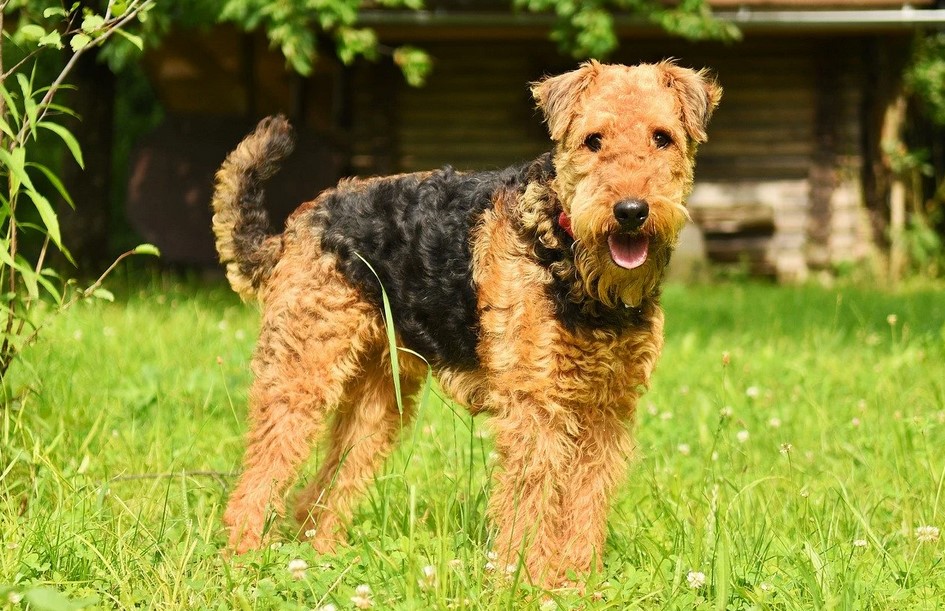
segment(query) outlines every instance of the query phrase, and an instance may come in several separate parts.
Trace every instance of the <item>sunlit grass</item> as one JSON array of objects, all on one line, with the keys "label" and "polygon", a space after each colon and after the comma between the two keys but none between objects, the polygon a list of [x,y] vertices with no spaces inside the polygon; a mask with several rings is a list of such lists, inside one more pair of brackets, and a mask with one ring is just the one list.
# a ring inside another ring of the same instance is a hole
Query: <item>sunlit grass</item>
[{"label": "sunlit grass", "polygon": [[586,592],[536,592],[489,563],[490,530],[485,515],[491,447],[487,424],[430,395],[358,512],[351,528],[352,547],[326,558],[294,539],[296,527],[289,521],[275,523],[281,545],[236,559],[223,555],[222,507],[242,455],[246,392],[258,314],[222,287],[157,279],[118,290],[116,303],[84,304],[52,323],[41,342],[29,351],[9,387],[16,399],[0,413],[0,604],[30,602],[34,608],[67,608],[71,603],[122,608],[353,608],[356,602],[384,609],[607,608],[935,609],[945,603],[942,543],[928,526],[944,527],[945,437],[945,299],[941,290],[926,289],[889,293],[853,288],[787,288],[763,285],[671,286],[666,291],[667,343],[650,391],[641,401],[636,428],[638,448],[630,476],[614,502],[603,572],[590,577]]}]

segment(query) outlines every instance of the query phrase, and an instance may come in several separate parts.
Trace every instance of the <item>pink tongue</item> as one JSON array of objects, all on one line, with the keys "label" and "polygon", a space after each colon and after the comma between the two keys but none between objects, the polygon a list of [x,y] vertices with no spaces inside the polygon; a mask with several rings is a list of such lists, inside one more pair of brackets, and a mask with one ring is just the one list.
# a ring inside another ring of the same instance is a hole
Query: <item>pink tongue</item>
[{"label": "pink tongue", "polygon": [[626,269],[634,269],[644,264],[648,255],[648,245],[649,239],[645,236],[631,236],[624,234],[611,234],[608,238],[608,243],[610,251],[611,257],[615,264]]}]

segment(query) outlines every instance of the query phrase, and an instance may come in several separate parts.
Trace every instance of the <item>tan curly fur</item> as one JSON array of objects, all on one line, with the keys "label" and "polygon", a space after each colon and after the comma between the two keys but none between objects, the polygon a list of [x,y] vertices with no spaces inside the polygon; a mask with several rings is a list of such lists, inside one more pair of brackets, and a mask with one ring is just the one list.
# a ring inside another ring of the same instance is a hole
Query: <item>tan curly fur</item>
[{"label": "tan curly fur", "polygon": [[[522,562],[530,580],[545,585],[560,583],[569,570],[588,572],[603,556],[609,500],[624,477],[633,446],[629,425],[662,350],[664,316],[659,304],[660,283],[686,216],[685,199],[692,187],[694,156],[722,90],[707,75],[666,62],[628,67],[589,62],[574,71],[532,85],[554,141],[552,178],[497,190],[469,235],[477,321],[476,369],[433,363],[442,387],[470,410],[489,414],[499,460],[489,506],[499,567]],[[224,514],[232,546],[238,553],[261,545],[269,512],[283,513],[285,495],[318,438],[328,436],[327,454],[314,480],[297,498],[295,515],[318,549],[327,552],[344,543],[351,511],[415,410],[398,411],[392,383],[388,343],[380,310],[349,277],[317,220],[329,201],[359,197],[379,181],[403,180],[399,177],[345,182],[342,191],[328,191],[296,211],[281,236],[240,235],[241,201],[255,205],[253,181],[267,174],[273,141],[285,131],[277,121],[260,126],[227,160],[218,175],[214,225],[220,254],[236,291],[258,295],[263,303],[262,329],[253,362],[254,381],[250,396],[250,429],[243,473]],[[648,202],[648,216],[636,232],[650,242],[645,262],[630,270],[615,264],[607,237],[621,231],[614,204],[629,198]],[[400,357],[403,392],[414,393],[426,376],[426,364],[405,354]],[[600,151],[588,149],[588,134],[602,134]],[[573,239],[562,231],[560,218],[569,218]],[[581,324],[583,320],[632,321],[618,324]],[[547,260],[546,252],[572,254]],[[551,298],[563,286],[561,302]]]}]

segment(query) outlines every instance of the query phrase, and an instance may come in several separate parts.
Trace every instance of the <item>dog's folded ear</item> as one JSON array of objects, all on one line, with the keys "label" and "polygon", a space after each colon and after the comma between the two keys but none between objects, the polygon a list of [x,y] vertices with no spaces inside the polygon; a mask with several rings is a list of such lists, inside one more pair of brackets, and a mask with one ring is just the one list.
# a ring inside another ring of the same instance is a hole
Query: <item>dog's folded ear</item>
[{"label": "dog's folded ear", "polygon": [[543,112],[552,140],[557,142],[562,140],[568,129],[582,95],[602,70],[602,65],[593,59],[584,63],[576,70],[556,76],[548,77],[531,85],[531,92],[536,101],[538,106]]},{"label": "dog's folded ear", "polygon": [[674,88],[678,93],[681,104],[683,124],[690,138],[698,144],[707,141],[706,129],[713,112],[720,100],[722,93],[722,89],[711,75],[705,70],[696,71],[678,66],[672,61],[663,61],[659,65],[666,75],[668,87]]}]

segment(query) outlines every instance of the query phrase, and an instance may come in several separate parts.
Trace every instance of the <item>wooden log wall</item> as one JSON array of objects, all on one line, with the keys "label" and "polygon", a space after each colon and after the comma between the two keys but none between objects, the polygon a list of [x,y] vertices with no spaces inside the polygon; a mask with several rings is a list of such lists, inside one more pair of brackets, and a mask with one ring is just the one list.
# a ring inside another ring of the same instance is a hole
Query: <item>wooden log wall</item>
[{"label": "wooden log wall", "polygon": [[[709,141],[699,153],[695,189],[690,202],[694,219],[702,224],[709,258],[722,263],[748,259],[754,272],[802,279],[809,270],[863,257],[868,250],[869,237],[863,212],[862,163],[863,50],[868,40],[860,37],[822,38],[768,36],[730,45],[649,39],[624,42],[614,61],[629,63],[675,57],[682,65],[715,71],[726,93],[709,127]],[[525,84],[543,74],[566,70],[576,63],[563,61],[543,43],[483,42],[431,42],[425,46],[435,59],[435,72],[424,89],[399,86],[382,107],[397,106],[385,124],[396,147],[396,169],[404,172],[450,165],[462,169],[495,168],[528,159],[548,149],[549,141]],[[360,110],[365,116],[377,116],[378,104],[362,94]],[[360,172],[371,173],[370,155],[361,156]]]},{"label": "wooden log wall", "polygon": [[[747,257],[755,272],[801,278],[810,269],[863,258],[871,242],[862,203],[873,195],[863,151],[876,151],[876,130],[870,128],[871,100],[889,97],[877,89],[869,50],[890,40],[865,36],[828,37],[770,35],[749,37],[739,44],[699,43],[652,37],[625,39],[612,61],[631,63],[676,57],[681,65],[714,70],[726,92],[709,128],[709,142],[701,148],[690,207],[705,236],[709,258],[723,263]],[[249,118],[281,110],[321,132],[345,151],[348,172],[363,175],[430,169],[449,164],[459,169],[491,169],[527,160],[549,149],[550,143],[526,84],[543,76],[573,68],[577,62],[562,58],[549,43],[535,40],[475,40],[471,33],[465,41],[431,40],[421,44],[434,57],[435,69],[424,89],[409,88],[391,62],[361,63],[345,70],[329,62],[307,81],[291,76],[263,42],[223,28],[209,37],[184,36],[148,59],[149,72],[169,112],[190,115],[209,113]],[[895,86],[894,78],[881,79],[880,88]],[[907,48],[899,39],[895,49]]]}]

